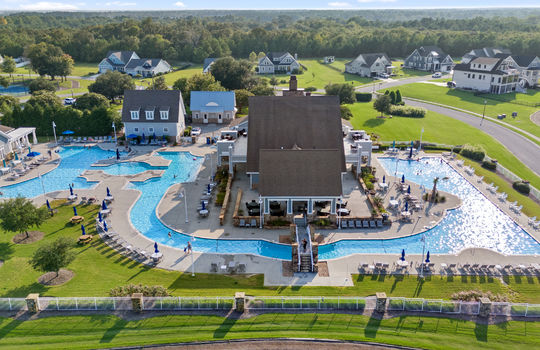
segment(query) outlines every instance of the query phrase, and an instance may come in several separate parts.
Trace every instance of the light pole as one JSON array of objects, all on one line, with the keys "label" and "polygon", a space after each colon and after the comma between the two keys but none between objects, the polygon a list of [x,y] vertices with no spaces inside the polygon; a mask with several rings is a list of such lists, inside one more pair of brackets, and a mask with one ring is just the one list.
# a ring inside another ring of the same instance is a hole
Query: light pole
[{"label": "light pole", "polygon": [[340,212],[342,201],[341,196],[338,200],[337,210],[337,214],[338,220],[337,219],[338,225],[338,229],[341,229],[341,220],[340,213],[342,212]]},{"label": "light pole", "polygon": [[420,141],[418,149],[418,152],[422,151],[421,150],[422,142],[422,138],[424,130],[424,129],[422,126]]},{"label": "light pole", "polygon": [[56,132],[55,130],[56,126],[55,122],[53,120],[52,124],[54,137],[55,141],[55,145],[57,146],[58,145],[57,141]]},{"label": "light pole", "polygon": [[[192,277],[196,276],[195,275],[194,260],[193,244],[191,244],[191,255],[192,273]],[[195,238],[194,237],[192,232],[190,241],[194,242]]]},{"label": "light pole", "polygon": [[115,146],[117,146],[117,136],[116,131],[115,124],[113,121],[112,126],[114,133],[115,142]]},{"label": "light pole", "polygon": [[260,223],[259,228],[262,229],[263,227],[263,201],[261,196],[259,194],[259,198],[260,214]]},{"label": "light pole", "polygon": [[183,188],[181,193],[180,193],[179,197],[184,199],[185,207],[185,223],[187,223],[189,222],[188,217],[187,200],[187,198],[185,188]]},{"label": "light pole", "polygon": [[[420,274],[420,278],[424,278],[423,272],[424,268],[424,262],[425,244],[425,235],[423,232],[421,239],[423,243],[422,258],[420,266],[421,269]],[[419,218],[420,220],[420,215]]]},{"label": "light pole", "polygon": [[488,100],[484,100],[484,104],[483,113],[480,125],[481,126],[485,116],[485,112],[487,101]]}]

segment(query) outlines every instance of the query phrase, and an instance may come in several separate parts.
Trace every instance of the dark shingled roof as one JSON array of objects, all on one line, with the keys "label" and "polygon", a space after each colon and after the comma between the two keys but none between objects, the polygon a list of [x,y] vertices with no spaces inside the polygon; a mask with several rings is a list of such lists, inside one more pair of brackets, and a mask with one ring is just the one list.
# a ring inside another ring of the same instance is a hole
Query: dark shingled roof
[{"label": "dark shingled roof", "polygon": [[[458,64],[454,67],[454,71],[461,71],[477,73],[487,73],[503,75],[507,74],[506,72],[499,69],[501,64],[504,59],[502,58],[495,58],[479,57],[481,58],[476,58],[468,63],[464,63]],[[494,64],[490,70],[484,70],[476,68],[472,68],[472,63],[477,64],[490,64],[488,65]]]},{"label": "dark shingled roof", "polygon": [[537,56],[531,55],[511,55],[512,59],[521,67],[528,67]]},{"label": "dark shingled roof", "polygon": [[339,163],[340,171],[346,172],[339,99],[337,96],[255,96],[249,98],[249,128],[247,162],[247,172],[259,172],[260,163],[259,158],[259,149],[272,149],[277,150],[282,149],[289,150],[296,146],[304,150],[326,150],[333,149],[339,151]]},{"label": "dark shingled roof", "polygon": [[106,56],[107,58],[112,54],[113,54],[123,62],[126,64],[128,63],[133,54],[135,54],[135,51],[111,51],[113,50],[109,51],[108,52]]},{"label": "dark shingled roof", "polygon": [[149,66],[144,68],[149,69],[154,68],[163,60],[159,58],[143,58],[141,59],[134,59],[130,60],[128,64],[126,65],[126,69],[131,68],[135,68],[139,66],[143,66],[143,68],[146,63]]},{"label": "dark shingled roof", "polygon": [[388,55],[384,53],[369,53],[365,54],[361,54],[356,58],[346,64],[350,64],[357,60],[361,57],[363,57],[368,67],[371,67],[376,60],[381,57],[385,57],[390,63],[392,62]]},{"label": "dark shingled roof", "polygon": [[262,196],[340,196],[342,192],[340,151],[336,150],[292,150],[260,150],[260,170],[258,190]]},{"label": "dark shingled roof", "polygon": [[424,57],[428,55],[429,53],[433,51],[435,52],[442,58],[447,56],[446,53],[443,52],[442,49],[437,46],[423,46],[418,49],[419,54]]},{"label": "dark shingled roof", "polygon": [[[154,119],[147,121],[154,122],[175,123],[184,118],[185,110],[180,90],[125,90],[124,95],[122,114],[122,122],[147,122],[144,111],[154,109]],[[163,110],[169,110],[169,115],[167,120],[161,120],[159,112]],[[132,120],[129,112],[139,110],[139,120]]]},{"label": "dark shingled roof", "polygon": [[203,64],[203,71],[204,71],[216,60],[218,59],[216,58],[205,58]]}]

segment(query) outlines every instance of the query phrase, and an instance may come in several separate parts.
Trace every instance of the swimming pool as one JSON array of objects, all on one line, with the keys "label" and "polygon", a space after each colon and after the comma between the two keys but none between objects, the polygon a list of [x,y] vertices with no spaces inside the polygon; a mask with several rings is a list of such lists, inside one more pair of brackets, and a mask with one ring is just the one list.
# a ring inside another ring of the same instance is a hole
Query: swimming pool
[{"label": "swimming pool", "polygon": [[6,88],[0,86],[0,93],[5,94],[15,94],[26,93],[29,91],[27,87],[23,85],[11,85]]},{"label": "swimming pool", "polygon": [[144,162],[121,162],[105,166],[95,166],[90,169],[95,170],[101,170],[107,174],[112,175],[118,176],[127,175],[133,175],[141,173],[148,170],[166,170],[168,167],[162,167],[152,166]]},{"label": "swimming pool", "polygon": [[397,174],[399,178],[403,173],[407,179],[430,189],[433,185],[433,180],[436,176],[441,179],[438,184],[439,189],[456,195],[462,200],[462,204],[459,208],[449,211],[438,225],[422,234],[408,237],[386,240],[350,240],[319,246],[319,259],[332,259],[356,253],[384,253],[399,254],[403,248],[408,253],[421,254],[424,243],[421,238],[425,237],[425,248],[435,254],[456,253],[465,248],[472,247],[490,249],[505,254],[540,254],[540,244],[537,242],[492,203],[470,183],[451,167],[437,158],[425,158],[420,161],[407,161],[390,158],[379,158],[380,162],[389,174],[395,174],[397,164]]}]

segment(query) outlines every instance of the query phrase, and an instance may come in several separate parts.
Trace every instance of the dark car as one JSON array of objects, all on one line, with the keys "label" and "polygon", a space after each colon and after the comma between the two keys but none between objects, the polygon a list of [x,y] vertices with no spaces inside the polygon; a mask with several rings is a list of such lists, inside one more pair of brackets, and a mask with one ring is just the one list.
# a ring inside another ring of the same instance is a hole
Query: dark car
[{"label": "dark car", "polygon": [[455,88],[456,87],[456,83],[454,81],[451,81],[447,82],[447,87],[451,88]]}]

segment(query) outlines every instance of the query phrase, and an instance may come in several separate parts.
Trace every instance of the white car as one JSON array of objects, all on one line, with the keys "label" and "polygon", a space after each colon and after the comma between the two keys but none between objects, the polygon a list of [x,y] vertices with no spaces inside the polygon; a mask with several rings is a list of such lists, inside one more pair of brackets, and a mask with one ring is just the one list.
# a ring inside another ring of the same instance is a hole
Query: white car
[{"label": "white car", "polygon": [[75,103],[76,99],[74,98],[65,98],[64,101],[64,105],[73,105]]},{"label": "white car", "polygon": [[437,72],[433,74],[432,77],[433,78],[440,78],[442,77],[442,73],[441,72]]},{"label": "white car", "polygon": [[193,136],[197,136],[201,134],[201,130],[202,131],[200,127],[193,127],[191,131],[191,135]]},{"label": "white car", "polygon": [[378,77],[385,79],[389,78],[390,76],[386,73],[382,73],[378,75],[380,76]]}]

